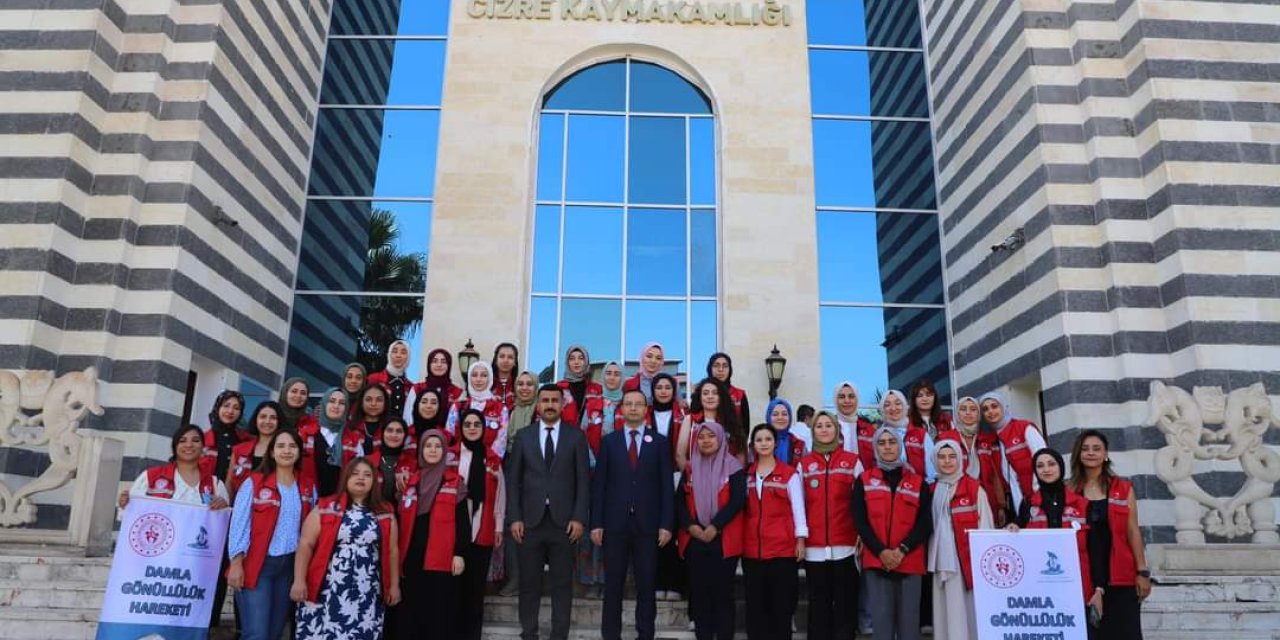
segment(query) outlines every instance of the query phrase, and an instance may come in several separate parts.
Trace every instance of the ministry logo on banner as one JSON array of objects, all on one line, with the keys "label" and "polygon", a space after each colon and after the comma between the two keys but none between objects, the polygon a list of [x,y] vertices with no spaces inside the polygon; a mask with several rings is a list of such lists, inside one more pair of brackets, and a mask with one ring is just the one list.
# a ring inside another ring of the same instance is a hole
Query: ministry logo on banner
[{"label": "ministry logo on banner", "polygon": [[1036,530],[1024,529],[1016,533],[1000,530],[976,530],[970,532],[970,561],[974,579],[974,594],[979,638],[998,640],[1087,640],[1087,626],[1075,531],[1070,529]]},{"label": "ministry logo on banner", "polygon": [[142,497],[132,497],[125,511],[108,580],[96,640],[130,640],[153,637],[169,640],[201,640],[205,639],[226,539],[230,510],[212,511],[202,505]]}]

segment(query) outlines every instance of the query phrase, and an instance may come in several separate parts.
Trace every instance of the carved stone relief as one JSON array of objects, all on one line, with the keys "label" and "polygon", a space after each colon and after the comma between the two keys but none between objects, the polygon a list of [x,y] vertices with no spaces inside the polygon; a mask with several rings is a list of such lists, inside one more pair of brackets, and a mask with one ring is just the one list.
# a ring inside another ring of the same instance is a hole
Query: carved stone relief
[{"label": "carved stone relief", "polygon": [[[1280,424],[1262,383],[1226,392],[1219,387],[1194,387],[1191,392],[1153,380],[1150,387],[1148,424],[1158,427],[1165,435],[1167,445],[1155,452],[1156,475],[1167,484],[1175,499],[1177,542],[1183,544],[1204,544],[1206,533],[1232,540],[1248,536],[1253,543],[1274,544],[1280,541],[1271,494],[1275,483],[1280,480],[1280,454],[1263,443],[1265,431]],[[1238,461],[1247,478],[1242,486],[1233,496],[1214,496],[1200,486],[1194,476],[1196,461]]]},{"label": "carved stone relief", "polygon": [[88,414],[103,415],[103,410],[97,400],[97,368],[90,367],[81,372],[71,372],[55,378],[53,371],[29,371],[21,376],[9,371],[0,371],[0,446],[32,448],[44,451],[50,463],[43,473],[15,490],[0,481],[0,526],[9,527],[28,525],[36,522],[37,510],[31,496],[62,487],[75,477],[78,458],[82,441],[78,429]]}]

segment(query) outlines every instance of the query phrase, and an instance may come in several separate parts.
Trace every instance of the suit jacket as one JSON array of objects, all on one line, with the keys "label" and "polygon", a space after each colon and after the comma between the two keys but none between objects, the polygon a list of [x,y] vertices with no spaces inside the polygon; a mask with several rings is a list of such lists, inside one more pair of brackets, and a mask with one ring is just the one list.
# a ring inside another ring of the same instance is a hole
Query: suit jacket
[{"label": "suit jacket", "polygon": [[505,475],[507,494],[506,524],[523,521],[527,528],[537,526],[542,520],[549,504],[552,523],[559,527],[567,527],[570,519],[584,524],[588,522],[590,499],[590,483],[587,440],[585,435],[577,428],[561,421],[553,465],[548,469],[543,454],[543,440],[545,432],[539,419],[519,432],[506,456]]},{"label": "suit jacket", "polygon": [[673,464],[668,440],[651,428],[643,429],[637,465],[633,470],[628,455],[629,439],[627,429],[623,427],[605,436],[601,445],[593,478],[592,497],[591,529],[603,529],[607,532],[626,532],[633,511],[643,532],[656,535],[659,528],[674,532],[674,505]]}]

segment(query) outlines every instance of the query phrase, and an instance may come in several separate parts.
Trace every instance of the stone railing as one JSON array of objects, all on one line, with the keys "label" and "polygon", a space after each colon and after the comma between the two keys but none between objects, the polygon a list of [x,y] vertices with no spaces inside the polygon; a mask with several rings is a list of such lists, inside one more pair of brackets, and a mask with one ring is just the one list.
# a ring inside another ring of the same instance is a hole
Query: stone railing
[{"label": "stone railing", "polygon": [[[1167,445],[1155,452],[1156,475],[1165,482],[1174,496],[1176,540],[1179,545],[1204,545],[1206,533],[1230,540],[1247,537],[1251,543],[1272,545],[1280,543],[1272,494],[1275,483],[1280,480],[1280,454],[1263,442],[1267,430],[1280,424],[1262,383],[1225,392],[1219,387],[1194,387],[1191,392],[1153,380],[1150,388],[1148,424],[1158,427],[1165,436]],[[1246,476],[1243,486],[1232,496],[1214,496],[1199,485],[1195,473],[1198,461],[1237,461]]]},{"label": "stone railing", "polygon": [[[91,556],[107,552],[111,546],[115,496],[119,485],[124,444],[114,439],[84,436],[77,431],[89,414],[103,415],[103,408],[99,405],[97,369],[90,367],[83,371],[71,372],[56,377],[52,371],[29,371],[21,376],[9,371],[0,371],[0,447],[25,449],[48,457],[48,465],[41,474],[16,489],[0,481],[0,543],[52,543],[84,548]],[[38,507],[33,499],[36,495],[61,488],[73,481],[68,528],[54,530],[31,527],[37,522]]]}]

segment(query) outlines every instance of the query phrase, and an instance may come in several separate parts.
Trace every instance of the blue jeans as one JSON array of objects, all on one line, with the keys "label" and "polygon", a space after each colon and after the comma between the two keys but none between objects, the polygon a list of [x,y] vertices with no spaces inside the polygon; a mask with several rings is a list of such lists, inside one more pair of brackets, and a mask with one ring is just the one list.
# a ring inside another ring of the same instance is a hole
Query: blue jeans
[{"label": "blue jeans", "polygon": [[241,640],[279,640],[284,629],[292,606],[289,595],[294,573],[294,553],[281,556],[267,556],[254,589],[241,589],[236,594],[236,602],[241,614]]}]

